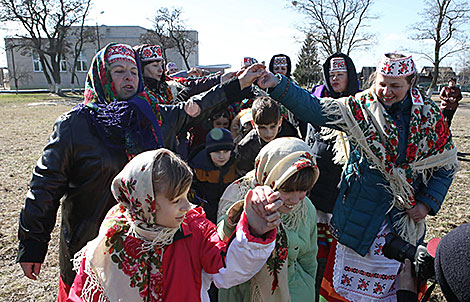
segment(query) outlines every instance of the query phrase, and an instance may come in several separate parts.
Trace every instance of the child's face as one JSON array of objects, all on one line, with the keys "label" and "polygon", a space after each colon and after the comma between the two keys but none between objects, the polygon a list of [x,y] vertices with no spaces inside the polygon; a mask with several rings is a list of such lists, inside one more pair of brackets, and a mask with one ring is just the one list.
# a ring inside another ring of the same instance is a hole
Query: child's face
[{"label": "child's face", "polygon": [[159,193],[155,196],[156,200],[157,208],[156,218],[157,224],[163,226],[172,228],[176,228],[180,226],[184,219],[186,214],[190,209],[190,204],[187,198],[189,187],[184,193],[177,197],[173,200],[169,200],[163,193]]},{"label": "child's face", "polygon": [[291,210],[305,198],[307,192],[305,191],[301,191],[285,192],[281,190],[279,190],[280,195],[280,199],[283,201],[283,205],[280,207],[278,211],[283,214],[287,214],[287,213],[291,212]]},{"label": "child's face", "polygon": [[210,157],[212,161],[216,167],[222,167],[230,160],[231,152],[233,151],[229,150],[222,150],[218,151],[209,153]]},{"label": "child's face", "polygon": [[213,128],[223,128],[228,129],[229,127],[230,122],[228,118],[223,116],[221,116],[213,121]]},{"label": "child's face", "polygon": [[255,128],[258,134],[263,141],[268,142],[269,142],[275,139],[278,133],[282,123],[282,118],[281,118],[278,123],[264,124],[255,124]]}]

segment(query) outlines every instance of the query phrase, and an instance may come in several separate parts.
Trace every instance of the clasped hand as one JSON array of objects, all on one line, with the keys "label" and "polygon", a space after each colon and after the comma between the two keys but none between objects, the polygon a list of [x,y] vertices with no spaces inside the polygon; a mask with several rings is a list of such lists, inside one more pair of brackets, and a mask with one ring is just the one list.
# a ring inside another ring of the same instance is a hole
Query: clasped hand
[{"label": "clasped hand", "polygon": [[269,186],[259,186],[250,191],[246,194],[244,207],[247,217],[248,223],[250,227],[250,232],[255,236],[260,236],[276,228],[280,223],[280,215],[277,211],[283,203],[280,197],[280,192],[274,192]]}]

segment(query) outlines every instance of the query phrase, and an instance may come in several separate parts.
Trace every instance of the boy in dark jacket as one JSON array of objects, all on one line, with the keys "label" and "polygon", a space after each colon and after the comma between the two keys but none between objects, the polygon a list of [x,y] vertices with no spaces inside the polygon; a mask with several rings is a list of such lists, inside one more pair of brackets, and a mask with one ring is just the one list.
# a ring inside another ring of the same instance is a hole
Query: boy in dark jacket
[{"label": "boy in dark jacket", "polygon": [[214,128],[207,134],[206,139],[205,147],[192,158],[189,163],[194,172],[194,176],[192,188],[197,196],[206,201],[202,206],[206,213],[208,219],[216,224],[217,212],[219,200],[228,185],[236,179],[233,150],[234,145],[231,133],[227,129],[221,128]]},{"label": "boy in dark jacket", "polygon": [[284,129],[282,126],[282,120],[280,105],[270,97],[264,96],[263,97],[259,97],[253,102],[252,111],[252,116],[253,128],[238,144],[235,149],[235,157],[237,161],[236,171],[238,177],[244,176],[248,172],[254,169],[254,162],[257,155],[262,148],[268,143],[278,137],[295,136],[289,129]]}]

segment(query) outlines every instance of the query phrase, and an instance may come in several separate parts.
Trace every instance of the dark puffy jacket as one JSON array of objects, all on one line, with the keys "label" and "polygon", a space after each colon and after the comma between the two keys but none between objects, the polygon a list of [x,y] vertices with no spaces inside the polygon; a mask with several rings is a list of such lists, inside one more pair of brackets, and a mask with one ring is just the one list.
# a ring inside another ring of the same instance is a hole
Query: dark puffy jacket
[{"label": "dark puffy jacket", "polygon": [[[51,233],[55,224],[58,209],[61,205],[62,219],[60,237],[60,254],[59,261],[62,280],[67,284],[72,285],[75,276],[71,260],[74,254],[97,235],[101,223],[109,209],[116,203],[110,191],[110,183],[128,161],[124,151],[117,149],[109,149],[99,138],[94,127],[89,125],[86,115],[72,110],[58,118],[49,141],[36,165],[19,222],[19,248],[17,258],[17,262],[33,262],[42,263],[46,255]],[[176,133],[193,121],[185,112],[182,103],[176,106],[160,105],[160,111],[163,123],[161,127],[165,147],[170,148],[175,143]],[[241,94],[238,80],[234,80],[213,88],[213,92],[199,96],[197,100],[203,112],[218,110],[237,100],[236,96]]]},{"label": "dark puffy jacket", "polygon": [[189,165],[193,168],[194,174],[192,187],[194,190],[197,197],[201,198],[206,202],[201,205],[206,213],[206,217],[215,224],[217,223],[217,211],[220,198],[228,185],[236,180],[234,157],[233,150],[230,159],[223,167],[216,167],[211,160],[209,155],[206,149],[202,149],[190,160]]}]

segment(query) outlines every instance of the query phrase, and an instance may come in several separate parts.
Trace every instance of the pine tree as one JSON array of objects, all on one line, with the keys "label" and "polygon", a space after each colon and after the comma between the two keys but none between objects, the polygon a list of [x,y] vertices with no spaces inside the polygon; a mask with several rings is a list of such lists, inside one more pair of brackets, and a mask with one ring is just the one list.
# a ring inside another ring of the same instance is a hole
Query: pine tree
[{"label": "pine tree", "polygon": [[314,43],[314,39],[312,38],[312,34],[307,34],[306,40],[305,39],[298,58],[298,63],[296,64],[296,68],[293,74],[296,80],[300,86],[310,88],[321,80],[321,67],[318,59],[318,55],[317,48]]}]

